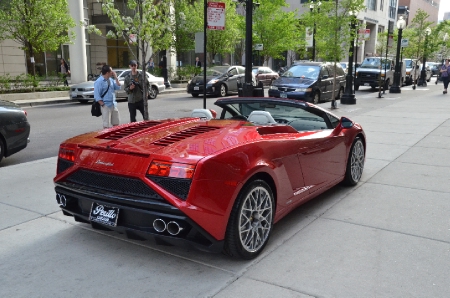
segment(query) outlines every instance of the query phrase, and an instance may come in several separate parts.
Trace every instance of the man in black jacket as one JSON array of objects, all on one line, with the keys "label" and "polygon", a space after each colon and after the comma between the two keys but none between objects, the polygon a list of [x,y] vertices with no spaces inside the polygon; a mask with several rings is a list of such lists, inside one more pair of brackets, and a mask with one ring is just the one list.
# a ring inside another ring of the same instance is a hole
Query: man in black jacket
[{"label": "man in black jacket", "polygon": [[144,77],[142,73],[137,70],[138,65],[136,60],[131,60],[130,65],[131,71],[129,75],[125,78],[124,89],[128,95],[128,107],[130,115],[130,122],[136,122],[136,118],[137,110],[141,112],[143,118],[144,116],[144,110],[143,91]]}]

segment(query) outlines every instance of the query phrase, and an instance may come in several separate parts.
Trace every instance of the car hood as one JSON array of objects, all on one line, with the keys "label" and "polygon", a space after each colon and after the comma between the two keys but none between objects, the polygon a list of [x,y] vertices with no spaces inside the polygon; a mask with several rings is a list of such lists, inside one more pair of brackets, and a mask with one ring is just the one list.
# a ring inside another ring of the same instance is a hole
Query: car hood
[{"label": "car hood", "polygon": [[[63,144],[70,146],[76,145],[81,151],[78,156],[83,164],[91,163],[100,157],[123,155],[145,158],[152,156],[156,158],[168,158],[172,161],[181,161],[193,163],[207,156],[218,154],[228,149],[276,135],[294,133],[298,136],[298,132],[290,126],[276,126],[266,127],[256,126],[246,121],[226,120],[215,120],[205,121],[198,118],[167,119],[166,120],[144,121],[121,125],[113,128],[85,134],[66,140]],[[123,158],[123,163],[128,158]],[[305,132],[306,135],[312,132]]]},{"label": "car hood", "polygon": [[295,87],[308,87],[315,83],[318,80],[306,78],[301,78],[283,77],[279,77],[279,78],[273,81],[272,85],[276,86]]},{"label": "car hood", "polygon": [[[191,81],[191,84],[203,83],[204,82],[203,77],[204,79],[203,75],[199,76],[195,76]],[[206,76],[206,82],[208,82],[213,79],[220,79],[224,76],[222,75],[218,76]]]},{"label": "car hood", "polygon": [[94,87],[94,83],[96,82],[93,81],[89,81],[81,83],[71,86],[71,88],[92,88]]}]

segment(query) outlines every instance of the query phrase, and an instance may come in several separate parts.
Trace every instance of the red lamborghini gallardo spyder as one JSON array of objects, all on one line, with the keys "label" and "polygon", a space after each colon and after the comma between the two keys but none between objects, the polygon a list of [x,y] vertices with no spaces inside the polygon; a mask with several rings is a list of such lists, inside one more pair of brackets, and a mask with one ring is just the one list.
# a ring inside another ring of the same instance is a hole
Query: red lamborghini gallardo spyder
[{"label": "red lamborghini gallardo spyder", "polygon": [[360,125],[345,117],[339,118],[319,107],[302,101],[284,99],[235,97],[218,99],[215,103],[218,113],[204,109],[194,110],[192,117],[187,118],[143,121],[85,134],[66,140],[60,145],[56,176],[54,180],[57,201],[65,215],[73,216],[76,221],[89,223],[94,228],[118,231],[134,239],[155,239],[156,243],[190,245],[202,250],[217,252],[222,251],[229,255],[247,259],[255,258],[265,248],[274,224],[296,207],[339,183],[355,186],[361,178],[365,159],[366,137]]}]

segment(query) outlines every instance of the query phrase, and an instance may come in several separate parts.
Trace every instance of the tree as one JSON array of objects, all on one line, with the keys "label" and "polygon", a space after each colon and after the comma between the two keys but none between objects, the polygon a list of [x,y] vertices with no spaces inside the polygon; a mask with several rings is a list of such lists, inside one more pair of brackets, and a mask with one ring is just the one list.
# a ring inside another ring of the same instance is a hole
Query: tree
[{"label": "tree", "polygon": [[260,54],[263,56],[265,64],[269,59],[271,57],[275,59],[279,58],[283,58],[282,53],[291,49],[297,49],[305,45],[304,38],[301,38],[302,34],[301,28],[296,17],[298,11],[286,12],[283,8],[288,6],[284,0],[259,0],[260,5],[255,9],[253,19],[253,44],[263,44],[263,49]]},{"label": "tree", "polygon": [[[168,49],[173,44],[174,20],[169,1],[147,0],[129,0],[126,2],[128,10],[132,15],[122,15],[122,13],[115,5],[115,0],[103,0],[102,9],[108,15],[115,30],[111,30],[107,32],[106,37],[114,39],[123,38],[128,45],[135,44],[138,46],[141,52],[141,59],[135,57],[142,67],[142,73],[146,74],[146,59],[150,46],[154,52],[164,49]],[[144,84],[143,88],[144,96],[144,119],[148,121],[148,91],[147,80],[144,79]],[[99,35],[103,35],[101,31],[93,25],[88,27],[89,32],[94,32]],[[135,53],[130,49],[133,54]]]},{"label": "tree", "polygon": [[[3,3],[0,12],[0,22],[3,28],[3,33],[0,38],[14,40],[20,44],[22,50],[26,51],[33,60],[35,53],[39,53],[57,50],[61,44],[71,42],[75,36],[73,32],[69,33],[69,29],[75,26],[74,20],[70,17],[69,13],[67,0],[11,0]],[[35,76],[35,66],[33,62],[33,76]]]},{"label": "tree", "polygon": [[[207,46],[206,44],[208,61],[210,64],[214,58],[218,54],[226,54],[233,53],[236,47],[244,36],[242,31],[240,30],[244,21],[243,17],[237,14],[236,9],[236,3],[230,0],[223,0],[220,2],[224,2],[226,6],[225,19],[226,19],[225,30],[207,30]],[[203,7],[202,1],[197,1],[196,6]],[[203,9],[197,9],[197,11],[201,11],[201,15],[203,19]],[[203,31],[203,28],[199,29],[199,31]]]},{"label": "tree", "polygon": [[404,49],[404,53],[405,57],[410,57],[414,59],[418,59],[422,57],[425,49],[424,45],[425,37],[426,33],[425,32],[426,28],[432,26],[433,22],[427,20],[430,15],[420,8],[406,30],[405,28],[403,34],[404,38],[409,39],[409,45]]}]

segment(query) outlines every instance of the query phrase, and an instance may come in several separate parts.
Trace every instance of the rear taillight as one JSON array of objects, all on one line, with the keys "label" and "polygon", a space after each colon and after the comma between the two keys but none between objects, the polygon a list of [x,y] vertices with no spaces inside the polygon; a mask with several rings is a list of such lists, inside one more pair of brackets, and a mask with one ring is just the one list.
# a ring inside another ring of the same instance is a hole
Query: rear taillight
[{"label": "rear taillight", "polygon": [[24,109],[23,111],[25,115],[26,117],[27,115],[27,113]]},{"label": "rear taillight", "polygon": [[162,161],[153,161],[150,166],[148,170],[147,174],[150,175],[165,177],[170,177],[181,178],[192,179],[195,169],[195,165],[181,163],[177,163]]},{"label": "rear taillight", "polygon": [[60,147],[58,156],[62,159],[74,162],[75,160],[75,150],[72,148],[61,146]]}]

